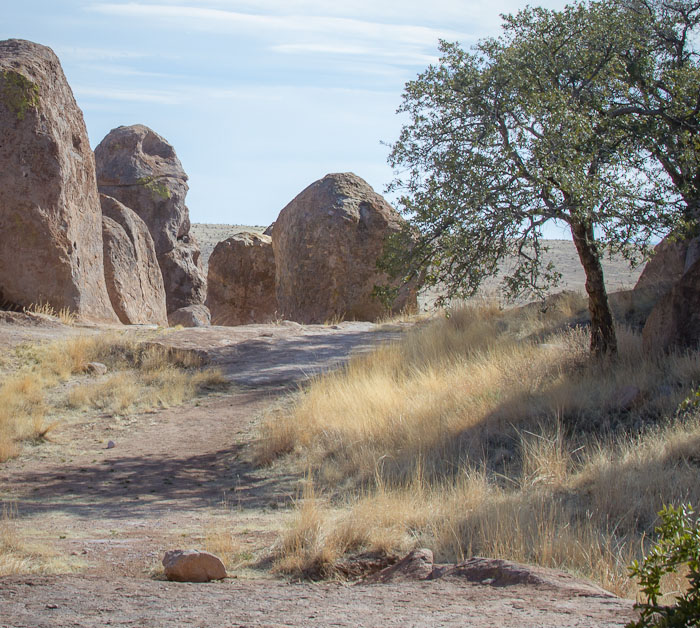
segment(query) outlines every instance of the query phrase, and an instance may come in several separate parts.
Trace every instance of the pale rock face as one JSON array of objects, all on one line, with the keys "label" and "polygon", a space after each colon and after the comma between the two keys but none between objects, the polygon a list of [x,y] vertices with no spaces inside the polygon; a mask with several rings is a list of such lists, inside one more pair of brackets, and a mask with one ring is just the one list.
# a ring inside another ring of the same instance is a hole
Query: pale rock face
[{"label": "pale rock face", "polygon": [[275,261],[270,237],[254,232],[241,232],[217,244],[209,260],[207,284],[208,288],[207,305],[211,311],[212,321],[214,325],[239,325],[253,323],[266,323],[275,319],[277,307],[275,292]]},{"label": "pale rock face", "polygon": [[[377,269],[376,263],[382,252],[386,237],[402,228],[403,220],[395,210],[362,179],[351,173],[328,175],[305,189],[281,211],[272,231],[272,241],[276,264],[276,292],[279,311],[284,318],[304,323],[320,323],[339,316],[349,320],[375,320],[387,312],[380,302],[371,295],[375,286],[387,284],[387,277]],[[392,308],[394,312],[417,305],[416,286],[403,286]]]},{"label": "pale rock face", "polygon": [[50,48],[22,40],[0,41],[0,232],[4,241],[0,250],[0,305],[28,306],[32,303],[48,303],[56,309],[69,308],[81,318],[117,322],[110,302],[104,280],[101,213],[95,177],[95,167],[81,110],[77,106],[58,59]]},{"label": "pale rock face", "polygon": [[153,241],[147,226],[136,213],[115,199],[100,194],[103,216],[103,239],[105,274],[108,292],[114,309],[123,324],[155,324],[167,326],[166,299],[162,276],[156,255]]},{"label": "pale rock face", "polygon": [[226,570],[221,560],[216,556],[207,552],[195,550],[171,550],[166,552],[162,561],[165,574],[168,580],[182,582],[206,582],[226,578]]},{"label": "pale rock face", "polygon": [[200,253],[197,243],[190,233],[189,211],[184,201],[188,190],[187,177],[173,147],[162,137],[142,124],[113,129],[95,149],[98,185],[101,192],[116,199],[137,213],[148,227],[152,236],[162,273],[169,313],[186,306],[203,303],[206,296],[206,283],[199,259]]}]

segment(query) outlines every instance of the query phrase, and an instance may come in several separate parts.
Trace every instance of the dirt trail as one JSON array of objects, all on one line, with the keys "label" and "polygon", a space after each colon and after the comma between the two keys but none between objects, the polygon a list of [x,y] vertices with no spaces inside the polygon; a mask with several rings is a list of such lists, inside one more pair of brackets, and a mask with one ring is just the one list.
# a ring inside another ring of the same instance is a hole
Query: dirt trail
[{"label": "dirt trail", "polygon": [[[0,500],[15,503],[24,536],[41,542],[85,564],[79,574],[67,576],[17,576],[0,578],[0,627],[11,626],[240,626],[392,626],[451,625],[474,626],[622,626],[630,617],[631,603],[612,597],[554,586],[489,586],[451,577],[437,581],[385,585],[291,584],[265,578],[265,572],[240,572],[239,579],[203,585],[175,584],[152,579],[164,550],[179,547],[202,547],[207,530],[223,529],[232,536],[243,554],[253,554],[270,545],[291,514],[300,479],[295,473],[253,468],[248,450],[260,417],[309,375],[337,365],[353,353],[400,335],[401,326],[379,328],[365,323],[345,323],[334,326],[305,326],[286,324],[173,331],[161,337],[168,345],[201,351],[236,384],[233,391],[163,411],[120,418],[102,415],[56,428],[53,439],[0,466]],[[0,324],[0,339],[13,334]],[[43,328],[37,337],[51,334]]]}]

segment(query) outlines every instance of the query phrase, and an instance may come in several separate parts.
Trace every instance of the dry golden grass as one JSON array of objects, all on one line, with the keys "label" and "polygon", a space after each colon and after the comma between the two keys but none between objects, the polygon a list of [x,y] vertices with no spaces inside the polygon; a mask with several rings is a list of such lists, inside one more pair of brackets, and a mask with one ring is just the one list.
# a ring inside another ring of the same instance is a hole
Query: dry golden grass
[{"label": "dry golden grass", "polygon": [[36,304],[29,304],[31,305],[23,310],[26,312],[33,313],[52,317],[57,319],[65,325],[71,325],[75,323],[76,319],[76,314],[66,307],[56,311],[54,307],[47,303],[38,303]]},{"label": "dry golden grass", "polygon": [[[504,312],[495,307],[462,307],[406,336],[404,340],[353,360],[344,370],[318,378],[299,395],[292,410],[268,418],[263,427],[257,459],[263,464],[290,453],[301,467],[311,469],[315,483],[335,498],[328,503],[302,500],[298,524],[280,545],[278,567],[291,573],[332,572],[332,563],[352,547],[402,551],[418,544],[432,547],[438,560],[453,561],[476,553],[565,569],[592,578],[617,593],[632,596],[637,592],[627,576],[627,564],[641,553],[654,529],[657,511],[666,503],[700,502],[700,421],[697,410],[677,411],[700,377],[700,354],[693,352],[651,358],[643,354],[640,338],[626,329],[619,330],[620,358],[613,364],[589,359],[587,330],[565,325],[567,318],[580,311],[581,300],[568,294],[544,312],[534,306]],[[625,386],[640,390],[632,407],[619,407]]]},{"label": "dry golden grass", "polygon": [[229,572],[238,568],[250,561],[250,554],[236,538],[235,534],[231,526],[223,525],[210,525],[205,530],[204,545],[204,549],[220,558]]},{"label": "dry golden grass", "polygon": [[[99,335],[79,336],[50,344],[23,348],[24,364],[15,375],[7,377],[0,386],[0,462],[19,454],[22,441],[41,440],[56,423],[65,409],[94,408],[113,413],[177,405],[206,389],[221,388],[226,382],[221,372],[215,369],[202,369],[202,359],[193,352],[170,350],[153,343],[139,342],[122,334],[108,333]],[[89,377],[85,375],[89,362],[103,362],[109,369],[108,375],[101,377]],[[60,383],[66,383],[67,393],[56,392]]]},{"label": "dry golden grass", "polygon": [[46,545],[35,543],[29,543],[23,539],[20,527],[16,519],[16,513],[13,507],[4,506],[0,519],[0,576],[10,575],[15,573],[34,574],[50,574],[74,572],[82,566],[79,561],[61,556]]}]

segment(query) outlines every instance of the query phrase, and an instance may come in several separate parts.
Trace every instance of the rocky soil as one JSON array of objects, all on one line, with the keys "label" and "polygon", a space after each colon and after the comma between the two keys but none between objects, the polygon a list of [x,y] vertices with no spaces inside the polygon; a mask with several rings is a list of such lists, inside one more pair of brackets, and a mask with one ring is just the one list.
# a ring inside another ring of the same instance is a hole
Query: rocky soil
[{"label": "rocky soil", "polygon": [[[331,326],[288,324],[178,329],[159,336],[167,345],[198,350],[222,369],[234,388],[172,409],[122,417],[96,414],[57,426],[49,442],[27,448],[21,457],[0,466],[0,500],[15,507],[22,538],[49,548],[77,573],[66,575],[17,575],[0,578],[0,627],[81,626],[400,626],[622,626],[631,616],[631,604],[566,575],[522,567],[515,581],[474,578],[459,570],[436,580],[353,585],[335,582],[317,584],[291,583],[272,578],[263,561],[278,534],[290,520],[303,478],[283,466],[260,470],[251,463],[250,449],[260,417],[288,398],[289,391],[320,370],[334,367],[352,354],[401,335],[403,326],[347,323]],[[203,548],[215,534],[227,536],[233,549],[228,557],[231,578],[210,584],[180,584],[163,581],[160,560],[166,549]],[[99,331],[38,322],[13,315],[10,322],[0,322],[0,343],[8,348],[18,336],[24,341]]]}]

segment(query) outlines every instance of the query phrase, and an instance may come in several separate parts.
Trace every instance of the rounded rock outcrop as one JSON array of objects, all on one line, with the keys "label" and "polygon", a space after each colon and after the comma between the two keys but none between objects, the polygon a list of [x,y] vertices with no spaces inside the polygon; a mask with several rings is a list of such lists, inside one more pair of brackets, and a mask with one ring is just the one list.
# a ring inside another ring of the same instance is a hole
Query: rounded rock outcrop
[{"label": "rounded rock outcrop", "polygon": [[180,582],[193,582],[198,583],[224,579],[227,575],[225,567],[220,559],[211,553],[195,550],[182,550],[178,549],[165,552],[162,562],[165,576],[168,580]]},{"label": "rounded rock outcrop", "polygon": [[104,195],[100,195],[103,217],[103,242],[105,277],[112,306],[123,324],[155,324],[167,326],[166,300],[161,271],[157,259],[153,241],[147,226],[136,213],[115,199]]},{"label": "rounded rock outcrop", "polygon": [[659,299],[648,318],[642,331],[643,348],[648,352],[668,351],[675,349],[696,349],[700,343],[700,259],[698,259],[683,274],[671,289]]},{"label": "rounded rock outcrop", "polygon": [[199,259],[200,251],[195,239],[190,233],[189,211],[184,201],[188,190],[187,177],[173,147],[162,137],[143,124],[114,128],[95,149],[97,180],[100,192],[116,199],[137,213],[148,227],[153,239],[164,282],[168,313],[190,305],[202,305],[206,296],[206,283]]},{"label": "rounded rock outcrop", "polygon": [[270,237],[256,232],[241,232],[217,244],[209,260],[207,284],[208,288],[207,305],[210,309],[213,325],[240,325],[252,323],[266,323],[274,320],[277,308],[275,292],[275,260]]},{"label": "rounded rock outcrop", "polygon": [[33,303],[46,303],[57,309],[68,308],[82,318],[117,322],[117,318],[112,308],[105,284],[103,262],[101,213],[95,176],[95,164],[81,110],[77,105],[57,57],[50,48],[27,41],[14,39],[0,42],[0,231],[4,240],[0,252],[0,306],[28,306]]},{"label": "rounded rock outcrop", "polygon": [[[375,320],[387,312],[387,308],[373,295],[374,287],[388,284],[388,277],[377,268],[377,260],[381,256],[386,238],[401,229],[404,221],[396,211],[361,178],[351,173],[328,174],[304,190],[283,209],[274,224],[272,239],[276,265],[276,289],[277,303],[281,317],[304,323],[321,323],[329,319],[341,317],[351,320]],[[402,285],[391,309],[392,313],[417,306],[416,285]]]},{"label": "rounded rock outcrop", "polygon": [[183,327],[205,327],[211,325],[211,316],[208,308],[202,304],[197,304],[184,307],[168,314],[168,321],[171,326],[175,326],[179,325]]},{"label": "rounded rock outcrop", "polygon": [[653,256],[645,266],[634,288],[635,292],[646,291],[658,297],[668,292],[681,278],[698,257],[698,244],[700,239],[694,238],[689,240],[666,237],[655,247]]}]

